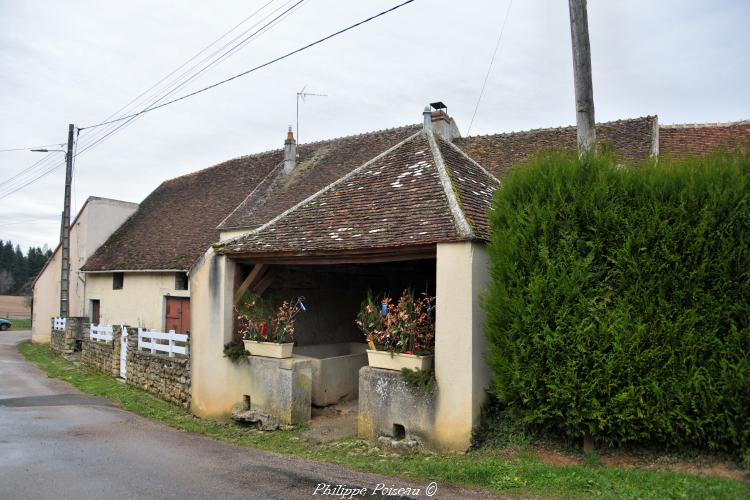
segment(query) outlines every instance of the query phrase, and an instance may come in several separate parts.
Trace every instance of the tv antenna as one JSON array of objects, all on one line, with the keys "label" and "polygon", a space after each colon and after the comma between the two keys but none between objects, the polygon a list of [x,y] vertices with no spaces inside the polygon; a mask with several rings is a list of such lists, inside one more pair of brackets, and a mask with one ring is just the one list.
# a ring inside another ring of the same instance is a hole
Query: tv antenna
[{"label": "tv antenna", "polygon": [[327,97],[327,94],[321,94],[315,93],[305,92],[307,85],[305,84],[301,90],[296,93],[296,125],[297,143],[298,147],[300,143],[299,120],[299,103],[301,98],[303,102],[306,102],[306,98],[310,96],[323,97]]}]

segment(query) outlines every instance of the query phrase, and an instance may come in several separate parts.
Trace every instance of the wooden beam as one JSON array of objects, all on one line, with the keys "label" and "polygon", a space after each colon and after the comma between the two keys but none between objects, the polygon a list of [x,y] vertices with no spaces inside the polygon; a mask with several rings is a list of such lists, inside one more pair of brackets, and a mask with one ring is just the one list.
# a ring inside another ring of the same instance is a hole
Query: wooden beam
[{"label": "wooden beam", "polygon": [[248,289],[258,281],[262,276],[260,275],[268,269],[268,265],[260,263],[254,265],[253,269],[243,281],[235,292],[234,297],[234,302],[236,303]]},{"label": "wooden beam", "polygon": [[436,258],[436,248],[433,246],[428,248],[420,247],[403,248],[396,251],[364,252],[352,252],[332,254],[286,254],[247,255],[227,256],[238,262],[245,262],[283,264],[350,264],[395,262],[412,260],[431,259]]},{"label": "wooden beam", "polygon": [[261,279],[259,283],[252,289],[253,293],[261,297],[263,294],[272,283],[276,276],[276,272],[272,271],[268,271],[265,275],[263,279]]}]

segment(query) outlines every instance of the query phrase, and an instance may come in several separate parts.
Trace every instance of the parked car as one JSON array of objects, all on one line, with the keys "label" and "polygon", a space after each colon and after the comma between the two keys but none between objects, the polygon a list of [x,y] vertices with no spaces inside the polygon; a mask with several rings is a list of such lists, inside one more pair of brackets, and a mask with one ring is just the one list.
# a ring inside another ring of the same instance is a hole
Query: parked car
[{"label": "parked car", "polygon": [[4,331],[9,329],[12,325],[11,321],[9,320],[0,318],[0,331]]}]

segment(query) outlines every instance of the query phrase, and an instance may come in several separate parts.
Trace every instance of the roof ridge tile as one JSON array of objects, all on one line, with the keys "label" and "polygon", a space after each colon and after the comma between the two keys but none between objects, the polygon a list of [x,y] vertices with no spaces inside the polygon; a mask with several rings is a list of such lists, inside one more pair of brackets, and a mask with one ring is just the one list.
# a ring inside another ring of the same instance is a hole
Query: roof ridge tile
[{"label": "roof ridge tile", "polygon": [[717,122],[695,123],[673,124],[660,124],[660,128],[671,129],[703,128],[718,127],[728,127],[742,125],[750,125],[750,119],[746,119],[744,120],[733,121],[727,122]]},{"label": "roof ridge tile", "polygon": [[[549,127],[545,127],[522,130],[506,132],[484,134],[462,137],[458,138],[459,141],[470,139],[506,136],[511,136],[544,132],[549,132],[567,129],[572,129],[576,127],[576,125],[564,125],[566,126]],[[648,119],[653,119],[657,118],[657,115],[647,115],[638,117],[621,119],[604,122],[597,122],[595,126],[611,125],[629,122],[633,122]]]}]

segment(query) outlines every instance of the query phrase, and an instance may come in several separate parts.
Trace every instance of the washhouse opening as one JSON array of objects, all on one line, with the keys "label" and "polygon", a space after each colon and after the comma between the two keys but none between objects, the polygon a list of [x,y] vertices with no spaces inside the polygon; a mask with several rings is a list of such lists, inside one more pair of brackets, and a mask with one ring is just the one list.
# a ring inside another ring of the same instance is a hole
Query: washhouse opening
[{"label": "washhouse opening", "polygon": [[[312,371],[312,408],[329,408],[335,404],[350,409],[358,397],[359,369],[367,364],[367,343],[364,335],[355,322],[358,313],[369,292],[378,297],[389,297],[396,303],[404,290],[410,290],[417,296],[424,293],[434,298],[436,282],[436,261],[433,257],[424,259],[392,262],[340,264],[263,264],[262,274],[255,263],[239,263],[236,290],[243,293],[236,300],[243,300],[242,296],[249,297],[260,297],[265,303],[277,305],[285,300],[291,302],[301,301],[304,307],[295,317],[293,357],[311,359]],[[253,278],[256,284],[241,291],[241,284],[246,283],[253,272],[257,275]],[[330,411],[312,411],[313,416],[336,414]],[[356,410],[352,418],[356,421]]]}]

